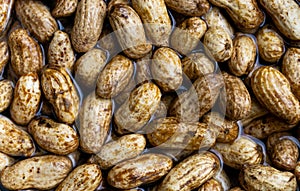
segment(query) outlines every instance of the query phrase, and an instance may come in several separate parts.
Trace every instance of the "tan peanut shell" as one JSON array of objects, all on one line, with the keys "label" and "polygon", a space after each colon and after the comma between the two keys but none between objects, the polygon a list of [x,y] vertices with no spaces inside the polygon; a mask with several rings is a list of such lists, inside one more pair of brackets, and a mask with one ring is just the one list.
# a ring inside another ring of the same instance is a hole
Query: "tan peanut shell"
[{"label": "tan peanut shell", "polygon": [[208,180],[218,173],[220,169],[220,162],[217,156],[209,152],[205,152],[203,153],[199,153],[188,157],[175,166],[171,170],[167,175],[159,186],[157,191],[187,191],[192,190],[199,187]]},{"label": "tan peanut shell", "polygon": [[245,35],[240,35],[233,39],[233,52],[231,57],[228,62],[228,66],[231,73],[237,76],[240,76],[245,75],[252,71],[254,67],[256,59],[256,44],[252,37]]},{"label": "tan peanut shell", "polygon": [[49,66],[61,67],[66,68],[72,71],[75,60],[75,56],[74,52],[72,48],[71,42],[67,33],[64,32],[59,30],[55,32],[53,37],[49,45],[48,52],[48,62]]},{"label": "tan peanut shell", "polygon": [[216,144],[213,148],[219,152],[222,156],[223,162],[227,165],[231,167],[236,169],[240,169],[245,165],[255,164],[259,164],[263,162],[263,155],[262,148],[254,141],[247,137],[244,136],[239,138],[232,143],[216,143]]},{"label": "tan peanut shell", "polygon": [[8,43],[5,41],[1,41],[0,44],[0,71],[1,73],[4,69],[6,65],[10,59],[9,48]]},{"label": "tan peanut shell", "polygon": [[282,73],[275,69],[268,66],[264,66],[259,68],[252,74],[251,81],[251,86],[254,93],[259,102],[273,114],[280,118],[281,118],[290,124],[297,124],[300,120],[300,107],[298,99],[294,95],[291,90],[290,84],[286,77]]},{"label": "tan peanut shell", "polygon": [[51,119],[50,118],[40,117],[41,118],[33,119],[28,126],[28,131],[39,146],[45,150],[55,154],[62,155],[70,154],[71,153],[75,151],[79,145],[79,138],[75,130],[71,127],[63,123],[58,123]]},{"label": "tan peanut shell", "polygon": [[201,16],[204,14],[209,10],[210,6],[209,2],[206,0],[165,0],[167,7],[175,11],[184,15],[191,16]]},{"label": "tan peanut shell", "polygon": [[215,72],[214,71],[215,66],[213,61],[209,59],[209,57],[203,53],[196,52],[188,55],[184,58],[182,60],[182,66],[184,75],[185,75],[192,81],[194,81],[201,76],[208,74]]},{"label": "tan peanut shell", "polygon": [[5,30],[6,30],[11,17],[12,9],[13,11],[14,0],[2,0],[0,3],[0,36],[2,36]]},{"label": "tan peanut shell", "polygon": [[46,155],[42,156],[39,156],[26,159],[20,161],[11,166],[4,169],[1,174],[1,182],[4,187],[11,190],[21,190],[25,189],[32,188],[43,190],[51,189],[55,187],[64,180],[64,179],[72,169],[72,165],[71,160],[64,156]]},{"label": "tan peanut shell", "polygon": [[16,161],[13,157],[11,157],[6,154],[0,152],[0,173],[5,167],[13,165]]},{"label": "tan peanut shell", "polygon": [[1,80],[0,83],[0,112],[2,112],[7,109],[10,105],[13,99],[13,83],[9,80]]},{"label": "tan peanut shell", "polygon": [[280,171],[270,166],[265,166],[258,164],[257,165],[253,165],[247,166],[240,171],[239,181],[243,188],[248,191],[261,190],[283,191],[292,191],[296,190],[297,184],[295,176],[291,173],[286,171]]},{"label": "tan peanut shell", "polygon": [[120,163],[115,166],[109,171],[107,179],[109,184],[115,188],[126,189],[134,188],[134,187],[153,182],[159,179],[169,172],[172,167],[173,163],[171,159],[164,155],[151,153],[153,154],[147,154],[141,155],[137,157]]},{"label": "tan peanut shell", "polygon": [[166,47],[161,47],[155,51],[152,58],[152,62],[150,66],[151,70],[152,77],[162,90],[166,92],[171,91],[177,90],[180,86],[183,80],[182,75],[182,66],[181,61],[179,57],[175,51],[170,48]]},{"label": "tan peanut shell", "polygon": [[148,122],[151,117],[155,112],[159,106],[161,95],[160,89],[154,84],[150,82],[145,82],[147,83],[142,84],[137,87],[131,92],[129,97],[119,108],[114,115],[114,121],[116,125],[116,133],[122,134],[130,132],[134,132],[140,129]]},{"label": "tan peanut shell", "polygon": [[148,38],[150,38],[153,45],[154,44],[160,46],[168,46],[169,42],[169,34],[170,36],[172,26],[171,25],[171,20],[168,14],[164,0],[149,1],[145,0],[133,0],[132,5],[135,10],[139,15],[141,19],[144,24],[145,29],[147,33]]},{"label": "tan peanut shell", "polygon": [[153,79],[151,73],[150,68],[152,53],[152,51],[148,53],[148,54],[141,58],[136,60],[135,65],[136,63],[135,79],[137,83],[142,83],[149,80]]},{"label": "tan peanut shell", "polygon": [[226,119],[225,116],[224,116],[217,112],[211,112],[206,114],[205,114],[202,119],[202,123],[203,122],[209,125],[207,126],[212,126],[217,129],[217,142],[224,143],[232,143],[238,137],[239,133],[239,128],[238,124],[234,121]]},{"label": "tan peanut shell", "polygon": [[264,15],[263,13],[258,6],[256,1],[254,0],[234,0],[230,1],[224,0],[209,0],[212,4],[219,7],[224,8],[234,22],[237,28],[243,32],[248,33],[253,33],[257,30],[264,20]]},{"label": "tan peanut shell", "polygon": [[282,120],[282,119],[270,114],[255,119],[248,124],[244,126],[244,131],[245,133],[250,135],[259,139],[263,139],[266,138],[273,133],[278,132],[286,131],[291,129],[297,125],[295,124],[289,124]]},{"label": "tan peanut shell", "polygon": [[229,34],[225,29],[219,26],[214,26],[216,27],[212,27],[207,30],[204,36],[203,43],[207,48],[210,52],[214,59],[218,62],[224,62],[230,59],[231,56],[233,51],[233,45],[232,40]]},{"label": "tan peanut shell", "polygon": [[198,17],[192,17],[185,20],[175,28],[170,38],[170,47],[171,47],[179,52],[184,55],[186,55],[190,53],[199,43],[201,38],[202,38],[205,33],[207,29],[207,25],[204,20]]},{"label": "tan peanut shell", "polygon": [[152,45],[147,42],[145,32],[140,18],[136,11],[128,5],[124,4],[116,4],[109,11],[109,21],[117,37],[119,43],[125,55],[131,58],[136,59],[140,58],[144,56],[151,51]]},{"label": "tan peanut shell", "polygon": [[74,191],[72,190],[80,191],[84,191],[95,190],[100,184],[102,180],[102,173],[98,165],[94,164],[84,164],[75,168],[63,181],[55,190],[56,191]]},{"label": "tan peanut shell", "polygon": [[[248,115],[241,120],[241,125],[242,123],[243,127],[246,127],[251,124],[250,123],[258,118],[263,116],[269,113],[267,109],[262,106],[254,96],[251,96],[251,108],[249,112],[248,111]],[[255,135],[254,137],[256,137]]]},{"label": "tan peanut shell", "polygon": [[201,76],[194,82],[192,87],[187,91],[179,95],[174,101],[169,109],[169,115],[179,118],[182,121],[197,121],[207,112],[212,109],[219,95],[221,89],[224,85],[221,75],[217,74],[206,74],[208,75]]},{"label": "tan peanut shell", "polygon": [[122,55],[118,55],[114,57],[113,57],[100,73],[97,80],[96,86],[96,90],[95,90],[97,95],[103,98],[107,98],[108,99],[117,96],[128,84],[132,77],[134,70],[134,66],[131,60]]},{"label": "tan peanut shell", "polygon": [[298,182],[300,181],[300,162],[298,161],[295,168],[294,172],[294,176],[295,175]]},{"label": "tan peanut shell", "polygon": [[2,152],[11,156],[23,156],[28,157],[32,155],[35,151],[35,146],[29,134],[25,131],[16,126],[10,119],[2,115],[0,117],[0,139],[2,140],[0,143],[0,152]]},{"label": "tan peanut shell", "polygon": [[271,162],[276,168],[285,170],[290,171],[295,169],[299,155],[299,151],[297,145],[290,137],[293,137],[288,133],[283,133],[275,133],[269,136],[267,142],[267,150],[269,154]]},{"label": "tan peanut shell", "polygon": [[80,145],[82,150],[87,153],[98,153],[105,141],[109,132],[112,115],[112,103],[111,99],[104,99],[96,96],[95,92],[91,92],[84,100],[79,114],[79,125],[78,123],[80,138]]},{"label": "tan peanut shell", "polygon": [[223,189],[222,184],[218,181],[215,179],[213,178],[209,180],[204,183],[198,190],[199,191],[212,191],[210,190],[219,191],[223,191]]},{"label": "tan peanut shell", "polygon": [[225,72],[223,72],[223,78],[225,86],[222,90],[220,94],[219,104],[222,109],[226,109],[225,114],[228,119],[233,120],[239,120],[247,116],[251,109],[251,98],[249,93],[245,85],[241,79]]},{"label": "tan peanut shell", "polygon": [[106,3],[102,0],[83,0],[78,3],[76,12],[75,19],[71,34],[71,41],[74,49],[78,52],[86,52],[91,49],[95,46],[97,42],[103,27],[104,19],[106,15]]},{"label": "tan peanut shell", "polygon": [[282,72],[289,81],[290,83],[293,94],[297,97],[298,100],[300,100],[300,77],[299,79],[300,73],[300,48],[294,48],[292,47],[288,49],[285,54],[282,61]]},{"label": "tan peanut shell", "polygon": [[39,108],[40,104],[41,94],[41,90],[39,77],[37,73],[28,73],[20,77],[16,84],[14,91],[13,99],[11,104],[10,107],[10,113],[11,117],[17,124],[22,125],[27,125],[36,114]]},{"label": "tan peanut shell", "polygon": [[79,84],[83,91],[96,88],[95,87],[98,76],[104,67],[105,66],[107,57],[105,52],[103,50],[99,49],[91,49],[83,55],[78,59],[76,61],[74,67],[74,77],[77,83]]},{"label": "tan peanut shell", "polygon": [[283,34],[288,38],[292,40],[300,40],[300,9],[299,5],[296,1],[292,0],[287,0],[283,2],[279,0],[259,0],[258,2],[264,7],[266,11],[271,17],[275,25],[280,31]]},{"label": "tan peanut shell", "polygon": [[173,117],[168,117],[164,118],[154,119],[150,124],[143,128],[150,133],[147,133],[147,138],[150,144],[154,146],[158,146],[160,148],[175,149],[198,150],[202,148],[210,148],[215,144],[216,140],[217,133],[214,128],[210,128],[207,124],[203,123],[195,122],[182,122],[178,119]]},{"label": "tan peanut shell", "polygon": [[130,135],[125,135],[116,140],[112,140],[112,141],[103,145],[100,151],[100,152],[93,156],[91,160],[95,161],[99,165],[101,169],[108,169],[120,162],[136,157],[140,154],[142,153],[146,146],[146,140],[144,136],[140,134],[128,134]]},{"label": "tan peanut shell", "polygon": [[79,111],[79,96],[71,79],[68,73],[62,68],[51,67],[43,70],[41,78],[41,84],[43,92],[45,97],[49,102],[52,106],[56,115],[60,121],[65,123],[72,124],[75,120]]},{"label": "tan peanut shell", "polygon": [[15,5],[15,10],[18,18],[21,22],[24,27],[29,30],[30,33],[40,42],[44,43],[50,40],[50,39],[56,30],[58,30],[58,26],[55,19],[52,16],[48,8],[42,2],[34,0],[16,0]]},{"label": "tan peanut shell", "polygon": [[204,16],[204,20],[205,20],[208,26],[208,28],[214,27],[216,26],[220,26],[226,30],[226,32],[231,36],[229,37],[234,37],[234,29],[220,10],[220,8],[216,7],[212,7]]},{"label": "tan peanut shell", "polygon": [[43,63],[42,53],[41,49],[39,45],[33,38],[29,36],[28,32],[25,29],[19,28],[10,33],[8,42],[10,50],[11,60],[11,65],[13,70],[17,76],[20,76],[30,72],[38,72],[41,70]]},{"label": "tan peanut shell", "polygon": [[54,8],[51,12],[51,13],[53,16],[53,17],[57,18],[71,16],[76,10],[78,4],[78,0],[57,0]]},{"label": "tan peanut shell", "polygon": [[256,33],[257,44],[259,52],[260,57],[264,60],[269,63],[274,63],[278,62],[281,57],[284,53],[285,51],[285,47],[283,38],[274,30],[270,27],[268,26],[262,27],[264,28],[259,29],[257,35]]}]

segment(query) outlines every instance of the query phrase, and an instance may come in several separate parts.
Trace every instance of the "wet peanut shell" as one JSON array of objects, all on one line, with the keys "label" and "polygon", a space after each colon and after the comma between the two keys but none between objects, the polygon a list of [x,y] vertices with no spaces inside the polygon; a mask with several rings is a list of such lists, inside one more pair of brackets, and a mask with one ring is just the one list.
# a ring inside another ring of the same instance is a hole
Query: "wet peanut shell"
[{"label": "wet peanut shell", "polygon": [[2,112],[7,109],[10,105],[13,99],[13,83],[11,81],[7,80],[1,80],[0,83],[0,112]]},{"label": "wet peanut shell", "polygon": [[209,128],[207,124],[203,123],[195,122],[182,122],[178,119],[173,117],[167,117],[165,118],[160,118],[154,120],[143,129],[147,131],[147,138],[150,144],[157,147],[162,148],[175,149],[198,150],[201,148],[210,148],[215,144],[217,133],[214,128]]},{"label": "wet peanut shell", "polygon": [[0,3],[0,36],[2,36],[2,35],[6,29],[10,20],[12,11],[13,10],[14,0],[2,0]]},{"label": "wet peanut shell", "polygon": [[286,77],[282,73],[275,69],[271,67],[267,66],[263,66],[254,71],[251,78],[251,86],[254,93],[258,101],[273,114],[282,119],[286,122],[290,124],[297,124],[300,120],[300,107],[298,99],[294,95],[291,90],[290,84]]},{"label": "wet peanut shell", "polygon": [[5,167],[13,165],[16,161],[13,157],[11,157],[8,155],[0,152],[0,173]]},{"label": "wet peanut shell", "polygon": [[11,65],[13,70],[17,76],[20,76],[30,72],[39,72],[41,69],[43,65],[43,61],[41,48],[37,42],[31,37],[25,29],[19,28],[10,33],[8,41],[9,49],[10,47]]},{"label": "wet peanut shell", "polygon": [[103,50],[94,48],[90,50],[80,57],[80,58],[76,60],[74,67],[74,77],[76,81],[80,86],[84,92],[95,88],[97,79],[100,73],[104,67],[105,66],[107,57],[106,54]]},{"label": "wet peanut shell", "polygon": [[212,126],[217,129],[217,142],[224,143],[232,143],[238,137],[239,133],[239,128],[238,124],[234,121],[229,120],[227,119],[219,113],[215,112],[211,112],[206,114],[205,114],[202,119],[202,121],[210,126]]},{"label": "wet peanut shell", "polygon": [[182,75],[182,66],[181,61],[179,57],[175,51],[170,48],[166,47],[164,47],[157,49],[154,53],[152,58],[152,62],[150,66],[151,70],[152,77],[162,90],[166,92],[171,91],[177,90],[180,86],[183,80]]},{"label": "wet peanut shell", "polygon": [[236,169],[240,169],[245,165],[255,164],[259,164],[263,162],[263,155],[262,148],[255,142],[249,138],[244,136],[242,136],[236,140],[232,143],[216,143],[216,144],[213,148],[219,152],[222,156],[223,160],[224,163],[229,166]]},{"label": "wet peanut shell", "polygon": [[221,75],[217,74],[206,74],[208,75],[201,76],[194,82],[192,87],[187,91],[179,95],[174,101],[169,109],[169,115],[176,117],[182,121],[197,121],[207,112],[212,109],[220,93],[221,89],[224,85]]},{"label": "wet peanut shell", "polygon": [[159,106],[161,95],[160,89],[154,84],[150,82],[145,82],[147,83],[142,84],[137,87],[131,92],[129,97],[120,107],[114,114],[114,122],[116,126],[116,133],[122,134],[130,132],[134,132],[140,129],[148,122]]},{"label": "wet peanut shell", "polygon": [[42,2],[34,0],[17,0],[15,3],[15,10],[18,18],[21,22],[24,27],[29,30],[29,31],[39,42],[44,43],[50,40],[50,39],[54,33],[54,32],[58,30],[58,26],[55,19],[52,16],[48,8]]},{"label": "wet peanut shell", "polygon": [[231,73],[237,76],[241,76],[247,74],[253,70],[255,64],[256,58],[256,44],[254,40],[249,36],[245,35],[241,35],[234,38],[233,43],[233,53],[231,57],[228,62],[229,69]]},{"label": "wet peanut shell", "polygon": [[37,73],[28,73],[26,74],[21,76],[18,80],[14,89],[14,93],[12,102],[10,106],[10,113],[11,117],[17,124],[22,125],[27,125],[34,117],[39,109],[41,96],[41,90],[39,77]]},{"label": "wet peanut shell", "polygon": [[207,30],[204,36],[203,43],[207,48],[210,52],[214,59],[218,62],[224,62],[230,59],[231,56],[233,51],[233,47],[232,40],[229,34],[230,33],[227,33],[225,29],[220,27],[221,26],[214,26],[216,27],[212,27]]},{"label": "wet peanut shell", "polygon": [[58,123],[53,120],[49,118],[41,117],[42,118],[33,119],[28,126],[28,131],[39,146],[45,150],[55,154],[62,155],[70,154],[71,153],[75,151],[79,145],[79,138],[75,130],[71,127],[63,123]]},{"label": "wet peanut shell", "polygon": [[95,90],[97,95],[103,98],[107,98],[108,99],[116,96],[123,91],[123,90],[128,84],[132,77],[134,70],[134,66],[131,60],[122,55],[118,55],[112,58],[112,59],[99,74],[96,85],[96,90]]},{"label": "wet peanut shell", "polygon": [[140,58],[144,56],[151,51],[152,45],[147,42],[145,32],[140,18],[136,11],[128,5],[124,4],[115,4],[109,11],[109,21],[117,37],[119,43],[125,55],[131,58],[136,59]]},{"label": "wet peanut shell", "polygon": [[198,190],[199,191],[223,191],[223,187],[222,187],[221,183],[216,180],[212,178],[212,179],[209,180],[204,183]]},{"label": "wet peanut shell", "polygon": [[248,191],[262,190],[283,191],[295,191],[297,186],[296,178],[295,177],[292,173],[285,171],[286,172],[280,171],[270,166],[265,166],[258,164],[257,165],[253,165],[247,166],[241,170],[239,177],[239,181],[243,188]]},{"label": "wet peanut shell", "polygon": [[55,190],[56,191],[71,191],[75,190],[78,191],[84,191],[95,190],[100,184],[102,180],[102,175],[101,170],[98,165],[94,164],[84,164],[75,168],[64,180]]},{"label": "wet peanut shell", "polygon": [[197,46],[200,41],[200,40],[205,33],[207,29],[207,25],[204,20],[198,17],[192,17],[185,20],[175,28],[170,38],[171,47],[179,52],[184,55],[186,55],[190,53]]},{"label": "wet peanut shell", "polygon": [[250,135],[259,139],[263,139],[266,138],[273,133],[277,132],[281,132],[289,130],[296,126],[296,124],[289,124],[284,121],[281,119],[270,114],[261,117],[254,120],[250,123],[248,125],[244,126],[244,131],[245,133]]},{"label": "wet peanut shell", "polygon": [[300,48],[296,48],[290,47],[292,48],[288,48],[283,58],[282,63],[282,72],[289,81],[290,83],[293,94],[297,97],[298,101],[300,98],[300,73],[300,63],[299,65],[300,59]]},{"label": "wet peanut shell", "polygon": [[102,0],[83,0],[78,3],[73,26],[71,34],[71,41],[74,49],[78,52],[86,52],[91,49],[95,46],[99,37],[101,33],[104,21],[106,14],[106,3]]},{"label": "wet peanut shell", "polygon": [[132,5],[135,10],[139,15],[145,26],[144,26],[147,33],[148,38],[150,38],[153,45],[154,44],[160,46],[168,46],[169,42],[169,36],[171,33],[171,20],[168,14],[164,0],[149,1],[145,0],[133,0]]},{"label": "wet peanut shell", "polygon": [[277,32],[267,25],[261,29],[260,29],[256,35],[257,43],[258,48],[260,57],[264,60],[269,63],[274,63],[278,62],[282,55],[284,54],[285,50],[284,40],[283,39]]},{"label": "wet peanut shell", "polygon": [[64,68],[51,67],[44,69],[41,78],[41,84],[44,95],[46,99],[47,99],[54,109],[55,114],[60,121],[65,123],[72,124],[77,116],[79,111],[79,96],[71,79],[69,75]]},{"label": "wet peanut shell", "polygon": [[72,165],[71,160],[64,156],[46,155],[42,156],[39,156],[26,159],[20,161],[11,166],[4,169],[1,174],[1,182],[4,187],[11,190],[21,190],[31,188],[42,190],[46,190],[54,188],[61,182],[64,180],[64,179],[72,169]]},{"label": "wet peanut shell", "polygon": [[275,25],[280,31],[283,34],[288,38],[292,40],[300,40],[300,9],[299,5],[296,1],[292,0],[287,0],[283,2],[279,0],[260,0],[258,1],[265,9],[268,14],[272,19]]},{"label": "wet peanut shell", "polygon": [[1,73],[4,69],[9,60],[10,60],[9,47],[6,41],[1,41],[0,44],[0,71]]},{"label": "wet peanut shell", "polygon": [[54,8],[51,12],[51,13],[53,16],[53,17],[57,18],[71,16],[76,10],[78,4],[78,0],[57,0]]},{"label": "wet peanut shell", "polygon": [[224,8],[234,22],[237,28],[241,31],[247,33],[253,33],[257,30],[264,20],[264,14],[260,9],[257,4],[258,3],[254,0],[235,0],[231,1],[223,0],[209,0],[209,2],[216,6],[223,8]]},{"label": "wet peanut shell", "polygon": [[204,20],[205,20],[208,26],[208,28],[214,27],[216,26],[220,26],[226,30],[229,35],[233,38],[234,36],[234,29],[230,24],[226,18],[222,13],[220,10],[220,8],[216,7],[213,6],[204,16]]},{"label": "wet peanut shell", "polygon": [[23,156],[27,157],[32,156],[32,155],[35,151],[35,146],[32,139],[29,134],[25,131],[16,126],[10,119],[2,115],[0,115],[0,127],[1,131],[0,138],[1,139],[0,146],[0,152],[2,152],[11,156]]},{"label": "wet peanut shell", "polygon": [[101,148],[100,152],[93,156],[91,160],[95,161],[99,165],[101,169],[108,169],[120,162],[133,158],[137,156],[142,153],[142,152],[146,146],[146,140],[143,135],[139,134],[128,134],[130,135],[125,135],[116,140],[112,140],[111,142],[104,144]]},{"label": "wet peanut shell", "polygon": [[267,145],[266,143],[268,153],[270,157],[270,159],[272,163],[276,168],[289,171],[294,170],[297,164],[296,165],[299,155],[299,151],[297,145],[292,139],[293,138],[290,133],[284,132],[280,133],[275,133],[269,136],[267,140]]},{"label": "wet peanut shell", "polygon": [[182,59],[182,63],[183,73],[193,82],[198,78],[201,76],[214,72],[215,65],[214,64],[204,53],[199,53],[195,52],[197,53],[192,53],[188,55],[184,58]]},{"label": "wet peanut shell", "polygon": [[64,32],[59,30],[55,32],[53,37],[49,45],[48,50],[48,62],[49,66],[60,67],[66,68],[72,71],[74,63],[76,58],[74,52],[72,48],[71,42],[67,33]]},{"label": "wet peanut shell", "polygon": [[223,78],[225,86],[221,91],[219,99],[219,105],[222,110],[226,109],[225,114],[228,119],[233,120],[238,120],[242,119],[247,116],[251,109],[251,98],[249,93],[245,85],[241,79],[225,72],[223,72]]},{"label": "wet peanut shell", "polygon": [[80,146],[83,151],[87,153],[98,153],[100,150],[106,139],[110,129],[110,125],[112,117],[112,111],[113,107],[111,99],[104,99],[96,96],[95,92],[91,92],[85,99],[81,108],[79,115],[79,120],[78,124],[80,137]]},{"label": "wet peanut shell", "polygon": [[209,10],[210,6],[209,2],[206,0],[165,0],[167,7],[175,11],[184,15],[191,16],[201,16],[203,15]]},{"label": "wet peanut shell", "polygon": [[220,162],[216,155],[209,152],[203,152],[205,153],[200,153],[190,156],[182,161],[174,167],[171,170],[167,175],[159,186],[157,191],[187,191],[192,190],[200,186],[215,175],[220,169]]},{"label": "wet peanut shell", "polygon": [[145,184],[153,182],[159,179],[169,172],[172,167],[173,163],[171,159],[164,155],[160,154],[156,154],[145,154],[118,164],[109,171],[107,179],[109,184],[116,188],[124,189],[128,189]]}]

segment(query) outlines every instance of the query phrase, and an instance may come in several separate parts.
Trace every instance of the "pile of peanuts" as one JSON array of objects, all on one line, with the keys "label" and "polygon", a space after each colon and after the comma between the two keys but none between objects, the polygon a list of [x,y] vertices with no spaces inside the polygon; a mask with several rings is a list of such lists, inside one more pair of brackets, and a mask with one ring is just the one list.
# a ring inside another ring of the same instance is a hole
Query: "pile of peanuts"
[{"label": "pile of peanuts", "polygon": [[299,151],[300,129],[298,125],[300,120],[300,3],[295,0],[106,0],[57,0],[53,2],[44,0],[0,0],[0,176],[0,191],[19,190],[92,191],[96,190],[117,191],[235,191],[296,191],[300,182],[300,170]]}]

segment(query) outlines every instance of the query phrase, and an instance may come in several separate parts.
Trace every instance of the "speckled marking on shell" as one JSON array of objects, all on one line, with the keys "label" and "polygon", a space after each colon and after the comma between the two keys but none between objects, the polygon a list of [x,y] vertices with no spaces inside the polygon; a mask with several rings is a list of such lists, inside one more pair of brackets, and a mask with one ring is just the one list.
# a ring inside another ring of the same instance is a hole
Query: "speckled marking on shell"
[{"label": "speckled marking on shell", "polygon": [[78,0],[57,0],[54,8],[51,13],[53,16],[53,17],[57,18],[71,16],[76,10],[78,4]]},{"label": "speckled marking on shell", "polygon": [[279,71],[271,67],[267,66],[259,67],[252,75],[251,80],[251,86],[254,93],[259,102],[273,114],[286,121],[287,123],[294,124],[298,123],[300,120],[300,107],[298,99],[294,96],[291,90],[290,84],[286,77]]},{"label": "speckled marking on shell", "polygon": [[30,33],[38,39],[38,41],[43,43],[49,41],[52,36],[57,29],[58,31],[58,26],[55,19],[52,16],[49,10],[46,5],[39,1],[31,0],[17,0],[15,3],[15,10],[18,18],[21,22],[24,27],[29,30]]},{"label": "speckled marking on shell", "polygon": [[29,35],[25,29],[19,28],[21,29],[17,29],[10,33],[8,41],[9,46],[10,50],[11,60],[11,65],[13,70],[17,76],[20,76],[30,72],[39,72],[41,69],[43,65],[43,61],[41,48],[37,42],[31,37]]},{"label": "speckled marking on shell", "polygon": [[28,131],[39,146],[47,151],[60,155],[65,155],[70,154],[70,153],[75,151],[79,145],[79,138],[75,130],[71,127],[63,123],[58,123],[51,119],[50,118],[40,117],[41,118],[33,119],[28,126]]},{"label": "speckled marking on shell", "polygon": [[102,180],[102,173],[98,165],[94,164],[84,164],[75,168],[64,180],[55,190],[56,191],[75,191],[73,190],[80,191],[91,191],[96,189],[100,184]]},{"label": "speckled marking on shell", "polygon": [[184,15],[191,16],[201,16],[208,12],[210,5],[208,1],[206,0],[165,0],[167,7],[175,11]]},{"label": "speckled marking on shell", "polygon": [[54,188],[61,182],[64,180],[64,179],[72,169],[72,163],[70,159],[64,156],[45,155],[43,156],[39,156],[26,159],[20,161],[11,166],[4,169],[1,174],[1,182],[4,187],[8,189],[15,190],[21,190],[31,188],[42,190],[46,190]]},{"label": "speckled marking on shell", "polygon": [[0,83],[0,112],[2,112],[7,109],[10,105],[13,99],[13,85],[12,81],[6,80],[1,80]]}]

